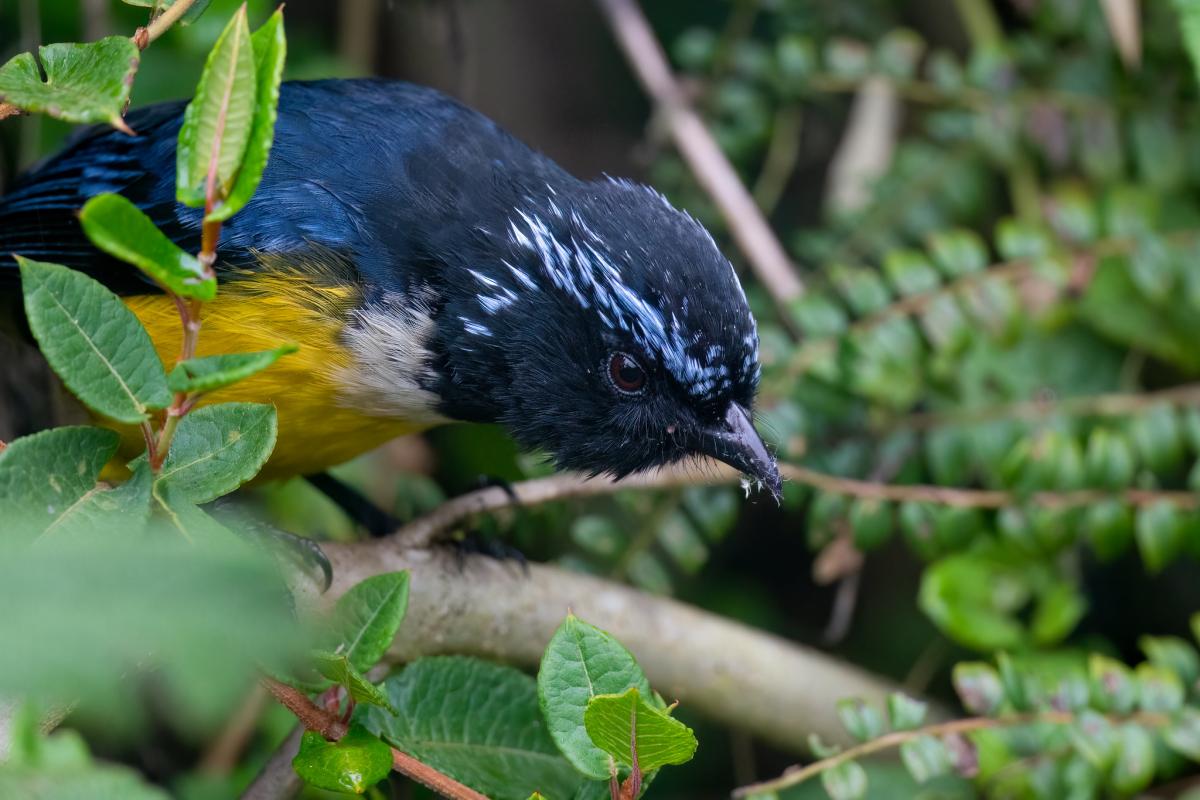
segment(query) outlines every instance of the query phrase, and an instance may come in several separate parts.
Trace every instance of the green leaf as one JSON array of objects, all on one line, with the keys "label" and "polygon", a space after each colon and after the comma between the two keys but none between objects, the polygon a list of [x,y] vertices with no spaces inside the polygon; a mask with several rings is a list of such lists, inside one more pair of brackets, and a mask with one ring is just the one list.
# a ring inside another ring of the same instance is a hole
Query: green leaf
[{"label": "green leaf", "polygon": [[1180,18],[1181,37],[1191,61],[1198,80],[1200,80],[1200,0],[1173,0],[1174,7]]},{"label": "green leaf", "polygon": [[199,261],[166,237],[140,209],[122,195],[108,193],[92,197],[84,206],[79,218],[84,230],[94,245],[116,258],[136,266],[160,285],[180,296],[209,301],[215,297],[217,285],[215,277],[206,277]]},{"label": "green leaf", "polygon": [[872,500],[859,499],[855,501],[851,508],[849,518],[853,531],[853,538],[855,546],[864,552],[876,549],[886,543],[893,530],[893,521],[892,508],[888,503]]},{"label": "green leaf", "polygon": [[379,574],[368,578],[351,587],[337,602],[334,609],[327,641],[338,653],[346,655],[354,668],[361,672],[365,672],[380,661],[393,641],[407,610],[409,587],[409,572],[402,571]]},{"label": "green leaf", "polygon": [[632,767],[632,737],[636,734],[637,761],[640,771],[649,772],[664,766],[688,763],[694,756],[698,743],[691,729],[658,708],[653,707],[644,700],[635,686],[620,694],[598,695],[589,700],[584,716],[586,730],[593,743],[616,759],[619,764]]},{"label": "green leaf", "polygon": [[886,731],[886,725],[883,715],[879,709],[860,698],[845,698],[838,701],[836,708],[839,719],[850,735],[862,743],[878,737]]},{"label": "green leaf", "polygon": [[250,38],[255,62],[256,86],[254,107],[246,149],[227,198],[205,217],[207,221],[227,220],[245,205],[257,189],[267,164],[274,136],[280,85],[286,53],[286,40],[284,30],[282,9],[278,9]]},{"label": "green leaf", "polygon": [[1174,716],[1170,724],[1163,732],[1163,739],[1169,747],[1193,761],[1200,761],[1200,711],[1191,707],[1185,707]]},{"label": "green leaf", "polygon": [[947,278],[955,278],[980,271],[987,266],[988,258],[986,246],[980,237],[973,231],[966,229],[937,232],[929,238],[928,246],[935,264]]},{"label": "green leaf", "polygon": [[897,731],[914,729],[920,726],[924,721],[928,708],[927,703],[915,699],[899,692],[892,692],[887,699],[887,715],[892,729]]},{"label": "green leaf", "polygon": [[1183,437],[1179,419],[1172,405],[1163,403],[1155,406],[1134,418],[1130,425],[1130,436],[1140,459],[1154,471],[1160,473],[1169,472],[1177,468],[1182,462],[1184,454]]},{"label": "green leaf", "polygon": [[1086,509],[1082,527],[1084,535],[1100,560],[1110,561],[1122,555],[1128,548],[1134,537],[1134,515],[1131,507],[1117,499],[1106,499],[1093,504]]},{"label": "green leaf", "polygon": [[1117,735],[1114,725],[1102,715],[1090,710],[1085,710],[1080,714],[1076,724],[1069,729],[1072,744],[1077,752],[1098,770],[1106,772],[1111,766],[1116,755]]},{"label": "green leaf", "polygon": [[646,677],[632,655],[609,634],[572,616],[568,615],[548,644],[537,677],[538,699],[551,736],[567,759],[583,774],[597,781],[609,778],[609,756],[593,744],[587,733],[584,718],[588,702],[595,696],[602,694],[618,694],[635,686],[644,697],[653,697]]},{"label": "green leaf", "polygon": [[1050,255],[1053,249],[1052,238],[1043,226],[1013,218],[1007,218],[1000,221],[996,230],[996,244],[1001,257],[1006,260],[1033,259]]},{"label": "green leaf", "polygon": [[91,278],[60,265],[34,261],[18,257],[26,312],[30,327],[44,355],[57,374],[78,398],[97,413],[118,421],[135,424],[148,418],[148,410],[167,407],[173,401],[161,363],[149,336],[131,311],[110,291]]},{"label": "green leaf", "polygon": [[1091,654],[1088,664],[1093,702],[1099,710],[1116,714],[1127,714],[1133,710],[1138,700],[1138,687],[1131,670],[1123,663],[1099,654]]},{"label": "green leaf", "polygon": [[1138,690],[1138,704],[1141,710],[1149,712],[1168,712],[1177,710],[1183,705],[1185,698],[1185,689],[1177,674],[1170,670],[1153,664],[1143,662],[1137,666],[1135,673]]},{"label": "green leaf", "polygon": [[1139,646],[1151,663],[1157,666],[1174,672],[1185,686],[1193,686],[1200,677],[1200,655],[1192,645],[1181,638],[1170,636],[1141,636],[1138,641]]},{"label": "green leaf", "polygon": [[360,725],[352,725],[346,735],[336,742],[331,742],[315,731],[306,731],[303,735],[299,752],[292,763],[297,774],[310,786],[331,791],[362,794],[389,774],[392,766],[391,748]]},{"label": "green leaf", "polygon": [[912,295],[932,291],[940,285],[940,278],[922,252],[914,250],[893,250],[887,254],[884,263],[884,269],[891,283],[901,295]]},{"label": "green leaf", "polygon": [[571,798],[583,780],[557,750],[538,711],[535,680],[513,668],[462,657],[434,657],[418,660],[384,681],[383,687],[399,714],[395,715],[369,706],[362,715],[362,723],[399,749],[495,800],[523,800],[535,789],[550,798]]},{"label": "green leaf", "polygon": [[[178,25],[185,26],[193,24],[208,8],[213,0],[196,0],[180,18]],[[127,5],[150,8],[156,8],[163,10],[172,6],[177,0],[121,0]]]},{"label": "green leaf", "polygon": [[153,477],[148,463],[143,460],[135,470],[132,476],[123,483],[111,488],[99,483],[73,503],[43,531],[37,543],[42,546],[52,543],[60,546],[73,537],[94,537],[97,530],[111,530],[118,528],[124,537],[135,537],[143,533],[151,511],[151,489]]},{"label": "green leaf", "polygon": [[1137,513],[1135,534],[1140,554],[1146,569],[1153,573],[1161,571],[1178,556],[1183,547],[1185,534],[1180,513],[1171,503],[1161,500],[1142,507]]},{"label": "green leaf", "polygon": [[135,771],[127,767],[92,762],[82,765],[58,766],[40,768],[7,764],[0,764],[0,797],[30,800],[151,800],[169,800],[170,796],[163,790],[149,784]]},{"label": "green leaf", "polygon": [[856,761],[848,761],[826,769],[821,772],[822,783],[831,800],[862,800],[867,797],[868,781],[867,774]]},{"label": "green leaf", "polygon": [[1118,490],[1128,487],[1132,482],[1136,467],[1136,463],[1132,449],[1127,438],[1119,432],[1098,426],[1089,435],[1085,460],[1085,470],[1089,485],[1095,488]]},{"label": "green leaf", "polygon": [[901,759],[915,781],[922,783],[949,772],[952,766],[946,747],[940,740],[932,736],[924,735],[903,743],[900,748]]},{"label": "green leaf", "polygon": [[1155,760],[1153,740],[1148,732],[1134,724],[1121,725],[1117,733],[1118,739],[1117,758],[1110,777],[1111,785],[1119,792],[1126,795],[1132,795],[1146,788],[1153,779]]},{"label": "green leaf", "polygon": [[169,489],[178,500],[196,504],[206,503],[231,492],[256,475],[271,454],[276,441],[277,425],[275,408],[270,405],[254,403],[224,403],[200,408],[190,412],[180,421],[156,485]]},{"label": "green leaf", "polygon": [[998,673],[991,665],[981,662],[960,662],[953,668],[953,685],[963,705],[970,713],[980,716],[993,716],[1000,710],[1005,698],[1003,685]]},{"label": "green leaf", "polygon": [[311,656],[318,672],[327,679],[346,688],[353,699],[357,702],[383,707],[394,713],[398,713],[389,701],[383,690],[371,682],[351,664],[347,655],[323,651],[315,651]]},{"label": "green leaf", "polygon": [[1129,256],[1130,273],[1133,283],[1146,298],[1157,303],[1165,302],[1172,291],[1178,271],[1174,262],[1173,257],[1165,242],[1156,238],[1145,236],[1139,239],[1137,245]]},{"label": "green leaf", "polygon": [[282,356],[296,352],[299,347],[294,344],[287,344],[271,350],[245,353],[221,354],[190,359],[177,365],[168,376],[168,385],[171,391],[185,393],[214,391],[245,379],[271,366]]},{"label": "green leaf", "polygon": [[176,153],[176,191],[179,202],[192,207],[204,207],[206,200],[206,185],[211,166],[215,168],[216,191],[220,198],[226,197],[242,162],[249,141],[256,104],[256,68],[244,4],[234,15],[210,52],[194,97],[185,110]]},{"label": "green leaf", "polygon": [[92,43],[58,43],[39,47],[38,54],[47,78],[43,83],[38,65],[31,53],[18,54],[0,68],[0,100],[28,111],[43,113],[69,122],[80,123],[106,122],[125,131],[129,130],[121,117],[129,98],[131,85],[139,63],[140,51],[128,36],[111,36]]},{"label": "green leaf", "polygon": [[63,427],[40,432],[14,440],[0,455],[0,506],[3,510],[5,536],[19,536],[23,541],[36,536],[68,517],[97,490],[96,481],[101,470],[116,451],[120,438],[114,431],[90,427]]},{"label": "green leaf", "polygon": [[881,37],[876,47],[875,56],[876,65],[880,72],[893,78],[908,79],[912,78],[925,47],[925,43],[919,34],[909,29],[899,28],[888,32]]},{"label": "green leaf", "polygon": [[1067,637],[1075,628],[1086,612],[1088,602],[1076,585],[1067,581],[1057,581],[1039,595],[1030,624],[1030,632],[1035,643],[1045,646],[1056,644]]}]

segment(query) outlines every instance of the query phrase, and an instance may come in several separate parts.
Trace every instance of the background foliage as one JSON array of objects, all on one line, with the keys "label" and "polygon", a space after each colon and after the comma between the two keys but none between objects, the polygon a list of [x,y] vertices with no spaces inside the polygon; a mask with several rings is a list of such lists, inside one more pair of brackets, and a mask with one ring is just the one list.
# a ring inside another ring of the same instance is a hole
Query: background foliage
[{"label": "background foliage", "polygon": [[[761,324],[765,362],[760,418],[791,473],[782,509],[743,499],[734,488],[697,488],[564,503],[479,523],[529,555],[685,599],[752,624],[826,646],[847,659],[903,680],[907,690],[961,706],[974,728],[923,730],[924,714],[903,704],[874,710],[847,697],[839,709],[851,736],[870,745],[895,731],[903,765],[844,760],[786,797],[894,795],[1086,797],[1183,779],[1195,770],[1197,663],[1189,621],[1199,605],[1195,559],[1200,553],[1200,270],[1194,262],[1200,231],[1197,85],[1188,49],[1197,11],[1188,1],[1140,3],[1132,24],[1100,0],[959,0],[828,2],[716,0],[703,3],[645,3],[694,101],[801,268],[808,291],[782,315],[752,279],[747,287]],[[578,170],[641,173],[724,236],[726,225],[654,123],[641,130],[644,110],[596,18],[549,11],[496,55],[496,4],[361,5],[386,23],[372,42],[328,35],[356,29],[354,13],[290,4],[288,78],[372,71],[442,82]],[[403,518],[428,509],[487,474],[516,480],[548,471],[536,456],[518,455],[497,431],[458,427],[396,444],[338,471]],[[188,769],[214,728],[173,707],[157,711],[179,752],[149,756],[103,726],[83,727],[97,750],[130,761],[183,793],[243,782],[286,729],[289,716],[270,710],[248,754],[217,780]],[[694,726],[707,758],[663,773],[650,792],[663,797],[723,796],[725,788],[780,772],[788,757],[692,717],[685,706],[677,714]],[[99,14],[107,33],[130,31],[145,18],[138,8],[54,1],[0,6],[4,57],[39,43],[82,39]],[[134,103],[187,94],[235,4],[216,0],[209,13],[143,52]],[[305,485],[294,483],[253,491],[245,502],[283,528],[320,537],[354,538],[359,532]],[[55,147],[65,125],[34,116],[0,126],[6,174]],[[556,38],[594,43],[572,58],[558,88],[513,50],[547,50]],[[477,663],[445,665],[506,696],[535,692],[525,675]],[[443,50],[454,53],[456,23],[467,33],[461,60],[417,48],[407,63],[388,55],[429,25],[446,31]],[[383,683],[392,704],[420,703],[427,668],[416,663]],[[505,103],[517,90],[485,75],[497,60],[528,81],[539,107]],[[367,723],[391,743],[409,741],[417,732]],[[576,134],[598,116],[594,149]],[[266,19],[268,4],[250,3],[251,19]],[[816,756],[840,757],[817,742]]]}]

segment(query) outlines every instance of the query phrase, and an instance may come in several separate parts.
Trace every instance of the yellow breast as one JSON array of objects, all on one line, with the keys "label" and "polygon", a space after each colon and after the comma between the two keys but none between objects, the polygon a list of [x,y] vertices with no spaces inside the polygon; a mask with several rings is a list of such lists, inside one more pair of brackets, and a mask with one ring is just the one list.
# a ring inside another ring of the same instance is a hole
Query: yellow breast
[{"label": "yellow breast", "polygon": [[[338,376],[346,374],[351,356],[338,339],[346,313],[354,298],[354,290],[333,285],[316,285],[293,273],[249,277],[223,285],[216,300],[205,305],[197,355],[266,350],[293,341],[300,349],[255,376],[204,397],[202,403],[237,401],[270,402],[277,407],[279,428],[276,449],[257,480],[288,477],[318,472],[350,459],[394,437],[426,428],[430,424],[372,415],[347,407]],[[179,353],[182,329],[174,303],[163,294],[128,297],[125,302],[148,330],[164,364],[171,368]],[[125,456],[141,451],[141,436],[137,430],[122,430]]]}]

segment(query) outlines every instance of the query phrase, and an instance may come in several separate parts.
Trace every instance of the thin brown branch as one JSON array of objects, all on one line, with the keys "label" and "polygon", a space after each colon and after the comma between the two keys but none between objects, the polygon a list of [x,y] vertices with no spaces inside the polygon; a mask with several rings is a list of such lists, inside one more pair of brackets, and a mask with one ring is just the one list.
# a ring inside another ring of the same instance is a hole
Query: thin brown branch
[{"label": "thin brown branch", "polygon": [[302,691],[265,675],[261,680],[262,684],[273,697],[295,715],[306,730],[316,731],[330,741],[338,741],[346,734],[348,727],[337,715],[319,707]]},{"label": "thin brown branch", "polygon": [[207,775],[220,776],[229,775],[238,763],[250,740],[254,735],[259,719],[267,705],[267,694],[262,686],[256,684],[249,691],[243,701],[205,751],[197,766],[197,771]]},{"label": "thin brown branch", "polygon": [[[985,729],[1006,728],[1038,723],[1066,725],[1076,721],[1076,714],[1065,711],[1049,711],[1000,718],[974,717],[933,724],[918,729],[892,732],[801,768],[793,768],[778,778],[738,788],[733,794],[735,798],[778,792],[801,783],[829,769],[850,761],[890,749],[924,736],[954,736]],[[1148,712],[1138,712],[1131,715],[1108,717],[1113,720],[1129,721],[1148,726],[1163,726],[1171,720],[1167,714]]]},{"label": "thin brown branch", "polygon": [[156,17],[146,26],[138,29],[132,38],[140,49],[144,49],[151,43],[159,38],[171,27],[186,14],[196,0],[178,0]]},{"label": "thin brown branch", "polygon": [[762,168],[753,186],[752,195],[762,212],[769,215],[776,207],[794,171],[800,152],[800,142],[803,123],[803,112],[798,105],[788,105],[780,108],[775,117]]},{"label": "thin brown branch", "polygon": [[678,149],[702,187],[712,198],[729,227],[731,234],[759,279],[778,305],[785,320],[790,318],[787,305],[802,294],[803,286],[789,257],[730,162],[687,99],[671,70],[667,57],[636,0],[596,0],[633,70],[666,124]]},{"label": "thin brown branch", "polygon": [[486,796],[473,790],[403,752],[392,747],[393,769],[418,782],[444,797],[454,800],[490,800]]},{"label": "thin brown branch", "polygon": [[304,785],[291,763],[298,753],[305,728],[301,725],[297,725],[270,757],[241,796],[241,800],[289,800],[297,795]]}]

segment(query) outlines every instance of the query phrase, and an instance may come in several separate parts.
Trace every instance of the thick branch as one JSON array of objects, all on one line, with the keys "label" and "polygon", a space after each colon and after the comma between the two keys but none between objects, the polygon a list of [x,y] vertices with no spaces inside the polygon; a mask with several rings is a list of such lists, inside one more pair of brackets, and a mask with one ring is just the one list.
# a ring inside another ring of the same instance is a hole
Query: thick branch
[{"label": "thick branch", "polygon": [[690,106],[672,72],[665,54],[636,0],[596,0],[621,48],[640,82],[657,107],[668,128],[677,147],[702,187],[714,201],[729,227],[730,232],[760,280],[784,313],[788,302],[802,295],[803,286],[787,254],[732,166],[698,114]]},{"label": "thick branch", "polygon": [[433,654],[465,654],[536,668],[553,633],[569,610],[612,634],[634,652],[655,687],[664,694],[727,725],[744,729],[794,751],[803,748],[808,734],[815,731],[828,740],[847,741],[831,699],[854,695],[878,702],[895,686],[824,654],[687,605],[592,577],[531,563],[527,573],[512,564],[472,555],[463,561],[445,550],[405,549],[388,539],[324,546],[334,568],[334,585],[324,596],[317,597],[315,584],[301,588],[312,602],[326,605],[362,579],[379,573],[407,569],[412,573],[408,614],[389,655],[399,662]]}]

